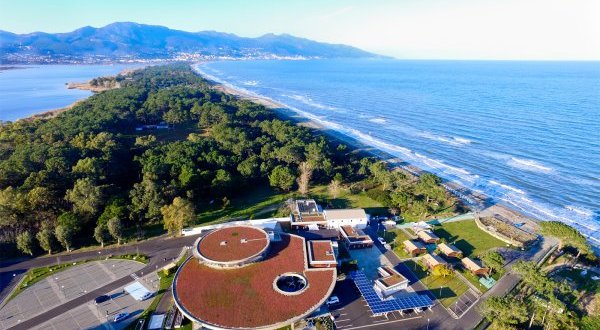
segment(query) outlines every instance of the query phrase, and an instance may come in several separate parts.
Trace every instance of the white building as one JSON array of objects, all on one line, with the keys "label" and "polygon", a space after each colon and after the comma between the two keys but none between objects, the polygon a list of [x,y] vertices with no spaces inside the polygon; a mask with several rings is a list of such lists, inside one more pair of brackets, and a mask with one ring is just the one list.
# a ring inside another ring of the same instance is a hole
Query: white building
[{"label": "white building", "polygon": [[385,299],[402,290],[405,290],[408,286],[408,280],[402,275],[394,269],[388,266],[383,267],[379,267],[378,272],[381,277],[376,280],[374,286],[375,291],[384,299]]},{"label": "white building", "polygon": [[331,229],[338,229],[342,226],[349,226],[360,229],[365,229],[368,224],[368,216],[363,209],[327,209],[323,211],[323,215],[327,223],[327,227]]}]

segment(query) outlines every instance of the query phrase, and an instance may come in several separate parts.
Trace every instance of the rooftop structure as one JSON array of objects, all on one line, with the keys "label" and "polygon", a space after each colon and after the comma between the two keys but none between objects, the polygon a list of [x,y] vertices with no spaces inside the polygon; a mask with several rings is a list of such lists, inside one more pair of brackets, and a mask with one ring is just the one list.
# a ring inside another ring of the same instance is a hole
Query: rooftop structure
[{"label": "rooftop structure", "polygon": [[390,266],[378,267],[378,272],[381,277],[375,281],[375,290],[380,293],[383,298],[386,298],[408,287],[408,280],[402,275]]},{"label": "rooftop structure", "polygon": [[294,200],[294,209],[291,216],[291,222],[293,227],[307,228],[317,226],[317,228],[323,228],[327,227],[327,222],[319,205],[312,198],[307,200]]},{"label": "rooftop structure", "polygon": [[[244,226],[233,226],[214,230],[199,240],[193,257],[189,258],[178,270],[172,287],[175,304],[185,316],[201,326],[212,329],[270,329],[284,327],[308,315],[324,303],[333,290],[336,278],[336,268],[309,268],[309,257],[305,240],[298,236],[282,233],[277,241],[263,240],[267,233],[261,229]],[[321,261],[330,258],[323,243],[311,244],[313,260]],[[248,245],[251,240],[261,241],[256,246]],[[227,265],[223,268],[223,263],[227,263],[236,262],[234,266]],[[242,244],[244,237],[248,242]],[[222,245],[223,240],[230,242]]]},{"label": "rooftop structure", "polygon": [[337,263],[333,246],[331,241],[327,240],[318,241],[314,240],[307,243],[308,247],[309,265],[312,267],[336,267]]},{"label": "rooftop structure", "polygon": [[424,243],[429,244],[433,244],[438,242],[439,241],[439,237],[437,237],[433,232],[426,230],[422,230],[424,231],[419,231],[418,230],[417,235]]},{"label": "rooftop structure", "polygon": [[428,252],[426,246],[422,243],[418,241],[409,240],[405,240],[403,243],[405,251],[410,254],[414,256],[420,254]]},{"label": "rooftop structure", "polygon": [[340,231],[346,243],[349,248],[354,248],[369,247],[373,245],[372,239],[360,229],[347,225],[340,227]]},{"label": "rooftop structure", "polygon": [[461,262],[465,267],[465,268],[475,275],[489,275],[490,270],[486,267],[484,267],[479,263],[472,259],[467,257],[466,257],[462,259],[461,258]]},{"label": "rooftop structure", "polygon": [[462,257],[462,251],[451,244],[441,243],[437,245],[438,249],[445,255],[448,257],[454,257],[458,258]]},{"label": "rooftop structure", "polygon": [[446,265],[447,263],[446,261],[439,256],[428,253],[423,256],[423,260],[428,268],[432,269],[438,266],[439,265]]},{"label": "rooftop structure", "polygon": [[238,267],[258,259],[266,253],[269,247],[269,237],[266,231],[253,226],[234,226],[212,231],[206,235],[197,240],[194,252],[195,256],[200,259],[208,265],[216,267]]},{"label": "rooftop structure", "polygon": [[295,203],[295,213],[303,215],[319,215],[322,213],[320,208],[319,206],[314,199],[310,199],[306,200],[296,200]]}]

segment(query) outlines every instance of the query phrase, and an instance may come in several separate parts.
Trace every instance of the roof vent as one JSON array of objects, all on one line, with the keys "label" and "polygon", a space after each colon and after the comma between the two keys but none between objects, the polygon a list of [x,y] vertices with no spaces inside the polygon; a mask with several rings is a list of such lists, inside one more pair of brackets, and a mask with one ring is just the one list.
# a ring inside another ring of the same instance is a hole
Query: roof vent
[{"label": "roof vent", "polygon": [[220,244],[222,246],[226,246],[227,245],[227,241],[221,241]]}]

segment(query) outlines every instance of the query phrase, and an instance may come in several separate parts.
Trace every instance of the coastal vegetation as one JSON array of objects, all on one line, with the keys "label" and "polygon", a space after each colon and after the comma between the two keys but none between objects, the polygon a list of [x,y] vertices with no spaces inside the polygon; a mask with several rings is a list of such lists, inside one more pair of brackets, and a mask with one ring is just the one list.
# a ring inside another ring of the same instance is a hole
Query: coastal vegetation
[{"label": "coastal vegetation", "polygon": [[[265,198],[278,204],[291,194],[304,195],[315,187],[328,187],[328,196],[362,196],[406,218],[420,218],[454,212],[459,205],[441,186],[439,178],[429,174],[417,178],[398,170],[390,170],[386,164],[368,157],[319,131],[288,121],[263,106],[219,92],[185,65],[155,66],[127,73],[120,81],[120,88],[100,92],[54,118],[3,123],[0,127],[0,245],[3,258],[13,255],[17,248],[25,254],[34,254],[42,250],[51,253],[61,248],[68,250],[96,242],[102,245],[164,232],[163,228],[177,235],[183,226],[226,218],[233,215],[248,216],[247,208],[253,208],[252,214],[260,212],[254,205],[261,202],[247,197],[261,191],[271,191]],[[238,200],[248,200],[248,204],[239,205]]]}]

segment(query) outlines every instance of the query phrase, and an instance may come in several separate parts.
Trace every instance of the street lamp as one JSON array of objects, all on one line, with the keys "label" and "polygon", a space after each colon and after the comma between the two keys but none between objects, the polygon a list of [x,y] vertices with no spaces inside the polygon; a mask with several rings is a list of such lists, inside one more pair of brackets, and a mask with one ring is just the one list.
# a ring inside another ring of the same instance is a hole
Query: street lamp
[{"label": "street lamp", "polygon": [[429,329],[429,326],[430,320],[428,317],[427,322],[427,330]]}]

